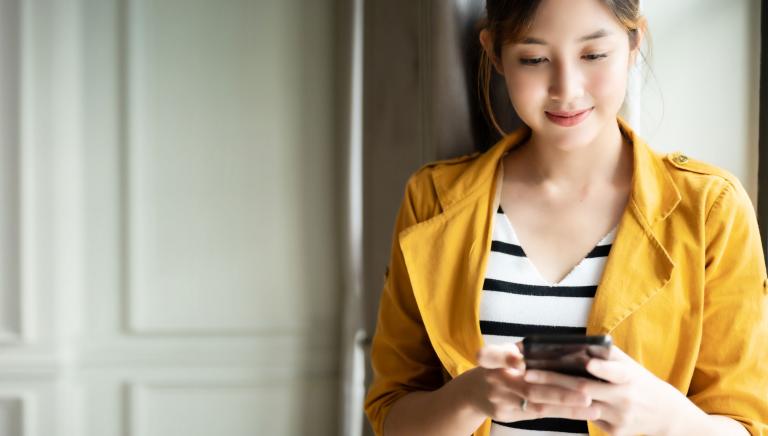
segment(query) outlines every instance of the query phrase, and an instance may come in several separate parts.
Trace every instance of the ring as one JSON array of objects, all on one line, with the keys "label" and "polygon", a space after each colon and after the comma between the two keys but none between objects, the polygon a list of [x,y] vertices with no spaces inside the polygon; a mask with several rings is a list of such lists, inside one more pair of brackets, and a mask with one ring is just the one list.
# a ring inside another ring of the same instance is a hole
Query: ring
[{"label": "ring", "polygon": [[525,412],[527,408],[528,402],[529,401],[525,398],[523,398],[520,405],[521,411]]}]

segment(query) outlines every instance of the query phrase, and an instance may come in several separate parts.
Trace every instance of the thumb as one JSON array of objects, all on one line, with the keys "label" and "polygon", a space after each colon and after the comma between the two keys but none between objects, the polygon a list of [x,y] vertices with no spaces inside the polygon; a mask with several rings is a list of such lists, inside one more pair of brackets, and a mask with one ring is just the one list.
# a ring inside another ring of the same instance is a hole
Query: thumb
[{"label": "thumb", "polygon": [[516,344],[505,344],[503,345],[488,345],[482,348],[478,353],[477,357],[478,365],[484,368],[489,369],[509,368],[523,371],[524,366],[522,353]]}]

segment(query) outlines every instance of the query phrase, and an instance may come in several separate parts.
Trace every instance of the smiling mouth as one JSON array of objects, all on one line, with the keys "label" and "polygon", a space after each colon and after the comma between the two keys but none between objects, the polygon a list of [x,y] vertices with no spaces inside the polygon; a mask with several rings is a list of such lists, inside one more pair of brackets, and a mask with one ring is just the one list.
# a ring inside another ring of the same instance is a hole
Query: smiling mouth
[{"label": "smiling mouth", "polygon": [[593,108],[589,108],[585,109],[576,111],[564,112],[544,111],[548,114],[556,117],[563,118],[572,118],[582,114],[591,110]]},{"label": "smiling mouth", "polygon": [[563,127],[571,127],[581,123],[584,120],[590,115],[594,108],[594,107],[583,110],[567,112],[553,112],[545,111],[547,118],[552,122]]}]

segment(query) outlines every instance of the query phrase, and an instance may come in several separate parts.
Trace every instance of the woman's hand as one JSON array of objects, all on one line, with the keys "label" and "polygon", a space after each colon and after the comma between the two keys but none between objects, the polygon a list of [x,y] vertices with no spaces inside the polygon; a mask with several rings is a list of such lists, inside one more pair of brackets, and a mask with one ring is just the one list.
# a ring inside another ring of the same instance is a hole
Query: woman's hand
[{"label": "woman's hand", "polygon": [[527,371],[524,378],[527,382],[550,387],[560,387],[582,393],[592,399],[592,404],[588,407],[597,414],[593,421],[602,429],[612,435],[646,434],[651,435],[667,434],[670,429],[664,427],[702,412],[680,392],[656,376],[639,364],[617,347],[613,346],[608,360],[590,359],[587,366],[587,371],[607,382],[595,381],[580,377],[570,376],[548,371],[532,370]]},{"label": "woman's hand", "polygon": [[[479,412],[499,422],[510,422],[548,417],[555,417],[582,420],[588,420],[597,418],[597,410],[588,408],[592,399],[583,393],[567,387],[530,384],[523,379],[525,369],[522,354],[518,345],[510,344],[506,346],[488,345],[478,353],[478,366],[460,376],[470,405]],[[523,399],[527,400],[525,410],[522,410]]]}]

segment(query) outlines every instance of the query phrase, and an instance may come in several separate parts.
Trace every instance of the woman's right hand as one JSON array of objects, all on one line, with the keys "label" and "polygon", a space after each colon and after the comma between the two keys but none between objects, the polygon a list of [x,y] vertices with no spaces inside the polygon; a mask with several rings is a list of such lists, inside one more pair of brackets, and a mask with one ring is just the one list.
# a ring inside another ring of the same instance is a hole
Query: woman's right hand
[{"label": "woman's right hand", "polygon": [[[472,408],[498,422],[510,422],[548,417],[582,420],[597,419],[597,410],[589,407],[592,401],[585,393],[561,387],[527,383],[523,378],[525,367],[523,357],[518,344],[511,343],[507,345],[487,345],[478,354],[478,367],[468,371],[458,377],[455,381],[461,380],[463,391]],[[522,410],[523,400],[527,400],[525,410]]]}]

